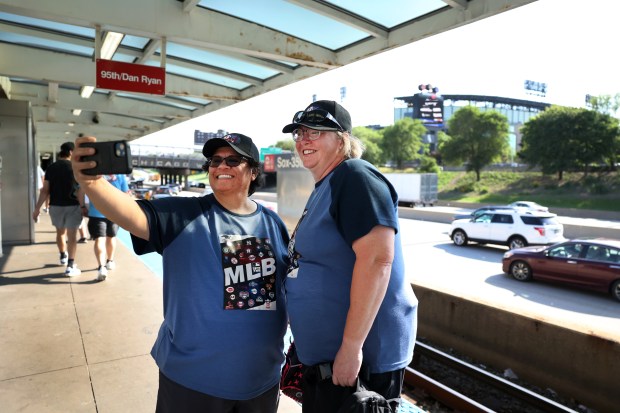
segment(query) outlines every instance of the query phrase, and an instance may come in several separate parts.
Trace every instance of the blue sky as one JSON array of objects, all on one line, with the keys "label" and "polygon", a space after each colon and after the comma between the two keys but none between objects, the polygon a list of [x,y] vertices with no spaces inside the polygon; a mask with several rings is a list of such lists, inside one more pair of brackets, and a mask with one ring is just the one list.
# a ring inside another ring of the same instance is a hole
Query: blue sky
[{"label": "blue sky", "polygon": [[[600,95],[620,93],[620,76],[613,60],[617,59],[617,40],[620,36],[619,22],[620,6],[616,0],[539,0],[532,4],[384,53],[294,84],[150,135],[133,143],[154,145],[192,147],[194,130],[215,131],[219,129],[246,134],[254,139],[260,148],[290,137],[280,131],[297,110],[303,110],[311,101],[314,94],[320,99],[340,100],[340,87],[346,87],[348,96],[341,102],[351,113],[354,126],[377,124],[385,126],[393,123],[394,97],[415,94],[420,83],[436,85],[444,94],[482,94],[545,101],[549,103],[580,107],[584,105],[586,94]],[[523,86],[526,79],[547,83],[547,98],[539,98],[526,94]]]}]

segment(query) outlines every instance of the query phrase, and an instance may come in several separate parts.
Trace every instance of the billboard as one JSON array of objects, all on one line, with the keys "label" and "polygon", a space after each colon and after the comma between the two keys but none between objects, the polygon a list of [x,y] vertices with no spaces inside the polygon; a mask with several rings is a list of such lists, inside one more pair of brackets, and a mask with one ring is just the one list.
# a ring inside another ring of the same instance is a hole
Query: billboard
[{"label": "billboard", "polygon": [[444,109],[443,105],[444,101],[443,97],[438,92],[438,88],[427,85],[420,85],[419,87],[420,93],[413,95],[413,118],[421,120],[425,126],[431,126],[441,128],[444,126]]}]

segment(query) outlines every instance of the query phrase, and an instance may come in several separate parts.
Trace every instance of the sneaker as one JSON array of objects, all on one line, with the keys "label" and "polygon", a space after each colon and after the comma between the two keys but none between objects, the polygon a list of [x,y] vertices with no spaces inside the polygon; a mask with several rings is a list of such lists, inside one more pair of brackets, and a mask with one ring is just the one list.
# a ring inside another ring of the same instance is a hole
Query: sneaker
[{"label": "sneaker", "polygon": [[115,262],[112,260],[108,260],[105,266],[107,270],[114,270],[116,266]]},{"label": "sneaker", "polygon": [[60,265],[67,265],[68,261],[68,257],[66,253],[60,253]]},{"label": "sneaker", "polygon": [[84,244],[88,242],[86,238],[84,237],[81,238],[76,242],[81,243],[83,243]]},{"label": "sneaker", "polygon": [[75,265],[71,267],[67,267],[65,272],[65,276],[70,277],[78,276],[81,274],[81,270],[76,266]]},{"label": "sneaker", "polygon": [[98,270],[97,282],[98,281],[105,281],[107,277],[107,270],[105,266],[100,266]]}]

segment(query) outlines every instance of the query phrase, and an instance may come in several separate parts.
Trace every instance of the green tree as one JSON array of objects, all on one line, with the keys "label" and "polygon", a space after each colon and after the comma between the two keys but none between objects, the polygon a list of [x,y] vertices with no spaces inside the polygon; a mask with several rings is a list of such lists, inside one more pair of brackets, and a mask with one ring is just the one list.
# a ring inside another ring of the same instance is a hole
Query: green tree
[{"label": "green tree", "polygon": [[420,120],[406,117],[397,121],[394,125],[386,127],[383,131],[383,136],[382,147],[385,159],[389,159],[395,162],[398,169],[400,169],[405,161],[412,160],[418,158],[420,149],[423,147],[422,136],[428,132]]},{"label": "green tree", "polygon": [[562,180],[564,171],[580,169],[587,173],[590,165],[596,163],[609,162],[613,167],[618,149],[618,120],[608,115],[596,111],[579,108],[552,106],[537,116],[531,119],[521,128],[522,138],[522,149],[518,155],[531,166],[539,166],[544,174],[557,174],[558,180]]},{"label": "green tree", "polygon": [[364,127],[355,127],[352,131],[353,135],[359,139],[364,144],[365,148],[362,158],[371,163],[377,166],[381,165],[383,162],[383,152],[380,146],[383,138],[381,131],[379,131]]},{"label": "green tree", "polygon": [[431,156],[422,156],[421,160],[420,165],[418,168],[418,172],[423,173],[440,173],[441,171],[437,163],[437,159]]},{"label": "green tree", "polygon": [[473,106],[465,106],[454,113],[448,123],[448,136],[442,138],[443,142],[440,147],[441,155],[443,162],[455,165],[465,163],[467,172],[474,171],[476,175],[476,181],[480,181],[480,172],[486,166],[501,159],[509,152],[508,138],[509,126],[508,119],[502,114],[493,110],[484,112]]},{"label": "green tree", "polygon": [[292,152],[295,152],[295,142],[291,139],[284,140],[276,142],[273,146],[274,147],[280,148],[284,150],[288,150]]},{"label": "green tree", "polygon": [[620,92],[614,96],[608,95],[595,96],[591,96],[589,103],[592,110],[605,114],[613,116],[617,113],[620,108]]}]

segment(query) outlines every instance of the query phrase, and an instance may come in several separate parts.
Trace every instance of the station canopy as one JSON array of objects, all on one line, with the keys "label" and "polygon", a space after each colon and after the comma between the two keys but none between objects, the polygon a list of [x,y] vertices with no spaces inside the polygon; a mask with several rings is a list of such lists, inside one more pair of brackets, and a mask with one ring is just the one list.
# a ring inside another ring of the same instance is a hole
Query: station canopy
[{"label": "station canopy", "polygon": [[[330,1],[298,0],[55,0],[0,0],[0,98],[31,101],[37,149],[41,152],[58,150],[60,144],[83,133],[109,140],[121,139],[132,140],[361,59],[508,11],[537,0],[336,0]],[[120,73],[129,73],[127,81],[145,76],[149,83],[145,90],[109,83]],[[156,90],[162,80],[166,87]]]}]

